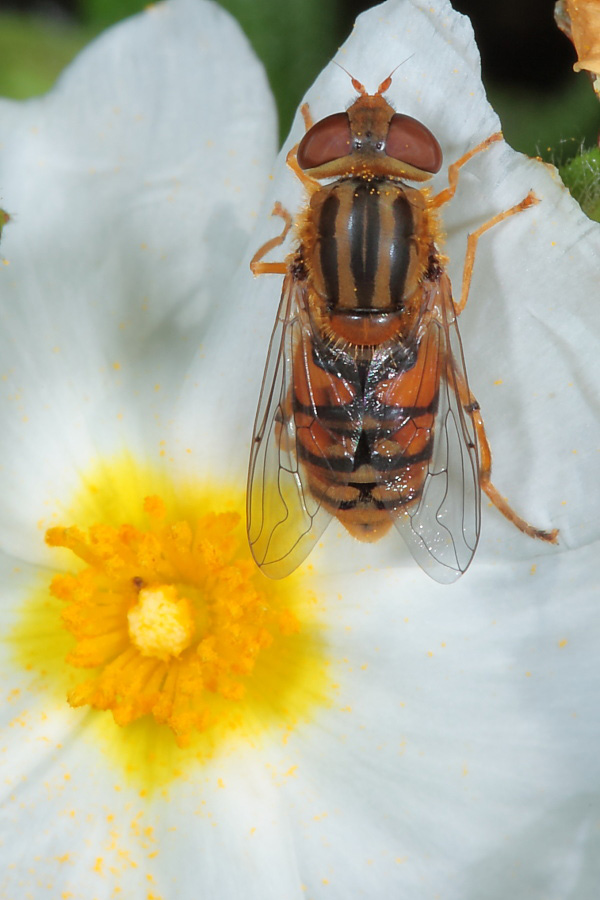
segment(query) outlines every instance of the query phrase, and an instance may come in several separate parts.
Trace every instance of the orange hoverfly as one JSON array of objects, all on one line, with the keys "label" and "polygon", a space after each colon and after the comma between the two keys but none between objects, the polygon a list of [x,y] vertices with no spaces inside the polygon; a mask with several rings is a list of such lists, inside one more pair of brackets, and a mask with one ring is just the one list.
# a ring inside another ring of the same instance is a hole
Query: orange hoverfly
[{"label": "orange hoverfly", "polygon": [[[247,501],[249,543],[256,562],[265,574],[276,579],[291,573],[309,553],[333,515],[359,541],[377,541],[394,524],[423,570],[440,582],[452,582],[468,568],[479,540],[481,489],[515,526],[530,536],[555,543],[558,532],[535,529],[516,514],[490,482],[491,456],[478,404],[468,386],[457,320],[467,301],[477,241],[490,227],[538,202],[534,194],[488,221],[469,236],[460,301],[455,301],[437,244],[441,233],[437,210],[454,196],[461,166],[503,136],[496,132],[448,167],[448,186],[436,195],[405,183],[427,181],[442,168],[442,150],[435,136],[418,120],[396,112],[383,96],[391,84],[391,74],[372,95],[350,75],[358,97],[345,112],[335,113],[314,124],[306,104],[302,109],[307,133],[289,153],[286,161],[307,191],[308,203],[296,221],[277,203],[272,213],[284,218],[283,233],[265,243],[252,258],[251,272],[284,274],[282,296],[268,353],[251,448]],[[298,245],[284,262],[262,262],[264,256],[284,241],[294,223]]]}]

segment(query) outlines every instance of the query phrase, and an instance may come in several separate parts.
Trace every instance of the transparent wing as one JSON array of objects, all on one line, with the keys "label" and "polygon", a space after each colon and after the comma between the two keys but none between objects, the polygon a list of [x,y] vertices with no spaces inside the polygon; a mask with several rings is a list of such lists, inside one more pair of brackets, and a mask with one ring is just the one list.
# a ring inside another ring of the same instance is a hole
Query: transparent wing
[{"label": "transparent wing", "polygon": [[423,324],[424,328],[418,345],[425,348],[420,379],[411,402],[414,408],[410,422],[402,425],[412,427],[418,441],[419,426],[428,425],[426,411],[420,419],[419,411],[427,407],[433,384],[439,383],[436,402],[428,410],[433,419],[432,445],[423,455],[422,491],[416,500],[391,511],[395,525],[418,563],[431,577],[442,583],[452,583],[466,571],[476,550],[480,528],[480,502],[479,465],[476,435],[469,409],[471,398],[468,387],[462,349],[448,276],[441,272],[436,279],[425,283]]},{"label": "transparent wing", "polygon": [[354,388],[339,370],[343,364],[352,366],[336,348],[327,348],[313,330],[306,312],[306,287],[289,272],[284,281],[281,301],[269,348],[251,446],[247,496],[247,519],[249,543],[255,560],[265,574],[273,578],[286,577],[305,559],[329,522],[336,504],[335,491],[348,480],[361,427],[354,422],[354,409],[347,402],[353,395]]}]

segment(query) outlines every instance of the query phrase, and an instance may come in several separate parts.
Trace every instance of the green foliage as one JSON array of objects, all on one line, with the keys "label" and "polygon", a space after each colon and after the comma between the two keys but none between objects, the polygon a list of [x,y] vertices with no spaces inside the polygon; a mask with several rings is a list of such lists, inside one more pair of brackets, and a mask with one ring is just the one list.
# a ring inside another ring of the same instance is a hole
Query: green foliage
[{"label": "green foliage", "polygon": [[80,18],[97,31],[139,12],[149,5],[148,0],[79,0],[78,6]]},{"label": "green foliage", "polygon": [[537,156],[558,166],[577,153],[582,144],[589,145],[596,142],[600,118],[598,102],[587,77],[583,74],[577,75],[573,73],[564,90],[546,94],[527,90],[486,85],[490,102],[499,114],[505,138],[512,147],[531,156]]},{"label": "green foliage", "polygon": [[51,87],[62,70],[93,36],[89,30],[38,17],[27,17],[10,14],[1,14],[0,21],[0,95],[18,99],[25,99],[45,92]]},{"label": "green foliage", "polygon": [[560,175],[570,192],[580,204],[584,212],[593,220],[600,222],[600,148],[596,147],[592,150],[584,151],[559,169]]},{"label": "green foliage", "polygon": [[287,135],[293,116],[304,93],[321,70],[332,57],[346,36],[342,19],[342,11],[337,0],[262,0],[221,0],[221,4],[236,17],[265,66],[277,103],[280,119],[280,132],[282,139]]}]

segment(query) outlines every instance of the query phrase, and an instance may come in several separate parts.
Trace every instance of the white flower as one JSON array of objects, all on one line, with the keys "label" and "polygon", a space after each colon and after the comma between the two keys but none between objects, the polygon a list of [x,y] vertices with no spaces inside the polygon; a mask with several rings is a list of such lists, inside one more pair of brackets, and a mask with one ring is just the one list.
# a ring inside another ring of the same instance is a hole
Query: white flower
[{"label": "white flower", "polygon": [[[301,187],[284,165],[285,152],[303,133],[299,115],[279,161],[262,213],[259,207],[273,157],[274,116],[264,77],[236,26],[221,10],[201,0],[171,0],[114,29],[85,51],[45,99],[0,105],[0,203],[12,215],[2,237],[0,453],[3,713],[3,896],[75,898],[334,898],[443,897],[447,900],[591,898],[597,889],[597,626],[599,510],[596,292],[600,229],[581,214],[552,170],[497,143],[463,167],[456,197],[444,210],[450,275],[459,286],[467,232],[535,190],[541,204],[503,223],[480,240],[469,303],[460,320],[472,390],[481,404],[494,455],[494,482],[519,510],[539,527],[560,527],[559,547],[539,546],[484,505],[482,539],[474,564],[460,583],[446,588],[429,581],[393,539],[362,547],[332,524],[300,575],[268,585],[249,566],[234,517],[207,518],[207,513],[231,512],[241,503],[252,422],[281,279],[249,275],[248,259],[281,226],[267,214],[276,199],[295,212],[303,202]],[[361,16],[337,60],[372,92],[398,64],[388,96],[398,110],[416,116],[436,133],[448,164],[499,128],[484,98],[470,25],[443,0],[391,0]],[[82,671],[64,661],[99,653],[98,606],[85,605],[95,590],[112,618],[103,633],[131,640],[136,666],[118,683],[82,686]],[[150,703],[137,681],[146,658],[181,676],[170,698],[210,682],[205,731],[197,740],[198,709],[172,716],[164,690],[158,712],[138,718]],[[345,109],[354,96],[348,75],[330,64],[306,96],[315,119]],[[75,558],[44,546],[44,532],[53,525],[53,539],[94,557],[98,574],[65,580]],[[198,601],[203,591],[217,599],[210,614],[225,621],[224,630],[204,642]],[[169,530],[173,517],[193,521],[201,577],[190,563],[185,526]],[[115,580],[125,572],[129,618],[114,606]],[[77,645],[60,625],[61,595]],[[77,707],[78,701],[102,702],[116,714]],[[196,644],[195,669],[175,665]],[[60,531],[61,526],[93,526],[93,534]],[[160,712],[187,746],[177,747]],[[152,537],[139,536],[145,520]]]}]

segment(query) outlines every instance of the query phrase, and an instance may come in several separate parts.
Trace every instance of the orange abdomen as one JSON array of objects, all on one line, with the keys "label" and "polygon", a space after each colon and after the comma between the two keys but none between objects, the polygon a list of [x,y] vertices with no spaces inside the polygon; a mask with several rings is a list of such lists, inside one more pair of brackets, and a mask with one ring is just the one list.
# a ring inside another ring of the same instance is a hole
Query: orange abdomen
[{"label": "orange abdomen", "polygon": [[393,517],[419,501],[433,451],[433,424],[438,401],[439,377],[439,352],[437,330],[430,330],[414,354],[400,346],[387,355],[383,364],[375,357],[358,363],[338,348],[314,343],[309,354],[304,347],[299,348],[294,361],[293,405],[297,436],[297,450],[312,494],[357,538],[368,541],[377,539],[390,527]]}]

